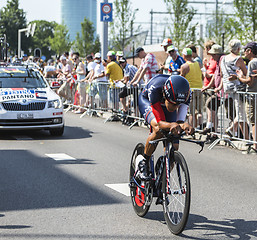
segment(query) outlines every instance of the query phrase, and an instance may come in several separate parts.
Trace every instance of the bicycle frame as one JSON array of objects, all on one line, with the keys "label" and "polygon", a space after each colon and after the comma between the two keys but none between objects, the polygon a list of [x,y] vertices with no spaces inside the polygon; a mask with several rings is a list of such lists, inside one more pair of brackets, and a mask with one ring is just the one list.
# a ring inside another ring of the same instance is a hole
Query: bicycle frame
[{"label": "bicycle frame", "polygon": [[[204,144],[204,142],[181,138],[184,134],[179,135],[181,136],[175,137],[169,134],[165,134],[167,135],[163,138],[155,140],[148,142],[151,144],[156,144],[161,141],[163,142],[164,152],[164,159],[160,166],[160,167],[156,176],[154,187],[155,188],[153,189],[158,191],[160,186],[160,180],[162,176],[163,167],[165,162],[166,170],[166,178],[167,186],[166,193],[169,194],[171,193],[170,181],[170,167],[169,169],[170,163],[170,157],[175,150],[173,146],[173,142],[176,140],[180,140],[190,142],[195,143],[201,146],[199,153],[203,150]],[[150,158],[151,164],[151,168],[153,175],[153,179],[154,177],[154,168],[153,157]],[[179,171],[178,174],[179,175],[180,175]]]}]

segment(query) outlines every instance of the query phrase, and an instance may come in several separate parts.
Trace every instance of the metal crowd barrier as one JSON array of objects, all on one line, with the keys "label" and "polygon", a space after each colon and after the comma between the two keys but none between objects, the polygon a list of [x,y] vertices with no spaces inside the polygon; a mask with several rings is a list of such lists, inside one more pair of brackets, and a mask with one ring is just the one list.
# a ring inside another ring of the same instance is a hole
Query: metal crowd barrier
[{"label": "metal crowd barrier", "polygon": [[205,123],[210,122],[212,126],[210,133],[218,138],[210,144],[209,149],[211,149],[219,143],[223,141],[233,147],[236,148],[235,144],[233,144],[232,140],[237,140],[245,142],[248,147],[248,152],[253,144],[257,144],[256,139],[256,129],[253,133],[253,126],[256,126],[257,120],[256,110],[257,102],[257,93],[253,93],[241,92],[225,94],[222,92],[215,94],[213,90],[209,90],[203,93],[202,94],[200,89],[194,89],[191,104],[196,114],[198,109],[203,110],[201,114],[201,122],[196,122],[196,118],[193,118],[193,124],[198,126],[200,128],[198,132],[202,133],[205,127]]},{"label": "metal crowd barrier", "polygon": [[[68,105],[64,112],[67,112],[73,109],[83,109],[84,113],[79,117],[82,118],[86,115],[88,115],[92,117],[101,115],[105,112],[109,112],[110,116],[104,122],[113,121],[122,121],[124,124],[129,126],[129,129],[141,122],[145,122],[144,118],[140,116],[138,108],[138,97],[142,88],[134,87],[127,87],[127,93],[125,99],[126,104],[128,111],[126,112],[121,110],[123,107],[120,101],[119,94],[125,89],[112,87],[108,82],[94,82],[86,84],[86,94],[88,99],[87,103],[83,106],[79,106],[75,99],[76,95],[76,91],[78,87],[78,82],[74,83],[71,88],[70,86],[66,86],[64,91],[60,95],[65,105]],[[66,80],[59,80],[55,78],[46,78],[49,84],[58,94]],[[59,86],[53,86],[53,83],[59,82],[60,82]]]},{"label": "metal crowd barrier", "polygon": [[[216,140],[209,145],[210,150],[222,141],[231,146],[236,148],[232,140],[239,140],[245,142],[250,148],[253,144],[257,144],[256,137],[253,141],[253,136],[257,134],[252,132],[253,127],[257,122],[256,110],[257,102],[257,93],[248,93],[242,92],[226,94],[222,93],[214,93],[213,89],[201,93],[201,89],[192,89],[192,94],[187,119],[190,124],[195,127],[201,138],[207,122],[211,123],[212,127],[208,134],[216,136]],[[129,126],[129,129],[138,124],[145,124],[144,118],[140,115],[138,107],[138,97],[143,88],[139,87],[128,87],[124,99],[127,111],[121,111],[124,107],[121,103],[120,94],[125,90],[122,88],[112,88],[109,83],[105,82],[86,84],[86,93],[90,102],[83,106],[74,103],[74,95],[78,86],[76,82],[73,86],[68,88],[68,97],[63,97],[64,102],[69,101],[68,106],[65,111],[69,111],[75,108],[82,108],[85,112],[79,117],[83,118],[86,114],[92,117],[101,115],[105,112],[109,112],[110,116],[104,121],[120,121]],[[58,80],[50,78],[48,81],[50,85]],[[249,111],[255,111],[255,115],[251,117],[251,124],[249,117],[253,114]],[[55,90],[60,89],[62,85],[58,87],[52,86]],[[66,81],[60,81],[60,84],[64,84]],[[228,127],[233,126],[233,128]]]}]

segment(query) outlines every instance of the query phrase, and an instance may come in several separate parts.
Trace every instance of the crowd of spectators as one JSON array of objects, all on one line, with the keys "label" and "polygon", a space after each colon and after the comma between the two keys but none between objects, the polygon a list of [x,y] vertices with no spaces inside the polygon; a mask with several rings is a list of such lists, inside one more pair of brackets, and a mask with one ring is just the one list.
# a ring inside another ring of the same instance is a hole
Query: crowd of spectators
[{"label": "crowd of spectators", "polygon": [[[256,130],[255,126],[257,121],[256,108],[257,94],[256,96],[257,90],[256,86],[257,82],[256,74],[257,70],[257,42],[249,42],[242,48],[240,40],[232,39],[228,45],[229,51],[228,55],[224,54],[221,46],[213,42],[209,42],[205,45],[207,53],[211,56],[209,64],[209,70],[207,65],[206,68],[205,81],[201,92],[204,92],[208,89],[213,89],[214,95],[209,96],[206,102],[207,112],[207,122],[206,127],[204,130],[205,133],[212,131],[217,133],[217,110],[222,103],[221,99],[227,111],[227,116],[231,122],[230,126],[226,129],[225,133],[231,137],[243,138],[246,140],[251,140],[256,141]],[[251,150],[253,153],[257,153],[257,144],[253,143]],[[250,133],[250,124],[252,128],[252,137]],[[240,56],[241,48],[243,51],[243,56]],[[203,63],[206,64],[206,59]]]},{"label": "crowd of spectators", "polygon": [[[136,55],[141,61],[139,67],[129,64],[122,51],[109,51],[105,57],[99,53],[91,54],[82,59],[79,53],[75,52],[70,55],[66,52],[55,60],[50,59],[45,63],[39,58],[35,58],[24,55],[22,61],[32,63],[41,68],[45,78],[55,77],[62,84],[57,92],[66,100],[74,105],[73,111],[78,114],[84,112],[86,108],[95,108],[95,96],[98,95],[101,108],[106,109],[112,104],[111,108],[130,115],[132,108],[134,113],[138,114],[136,109],[139,93],[145,83],[158,74],[182,75],[188,80],[192,93],[189,111],[189,123],[201,130],[203,134],[210,134],[214,139],[218,137],[210,132],[218,133],[218,109],[223,103],[227,111],[227,117],[231,123],[225,133],[231,137],[238,137],[240,133],[245,140],[252,139],[256,141],[256,95],[251,93],[257,93],[257,43],[251,41],[242,48],[240,41],[236,39],[231,40],[228,45],[229,53],[225,54],[222,47],[211,40],[204,42],[204,60],[199,57],[196,46],[192,44],[186,46],[180,54],[178,50],[172,43],[172,39],[166,38],[161,44],[167,59],[162,63],[158,64],[155,55],[147,52],[141,47],[136,48]],[[205,108],[207,113],[207,122],[203,124],[202,112]],[[253,149],[257,152],[257,144],[253,144]],[[252,129],[252,138],[250,133]]]}]

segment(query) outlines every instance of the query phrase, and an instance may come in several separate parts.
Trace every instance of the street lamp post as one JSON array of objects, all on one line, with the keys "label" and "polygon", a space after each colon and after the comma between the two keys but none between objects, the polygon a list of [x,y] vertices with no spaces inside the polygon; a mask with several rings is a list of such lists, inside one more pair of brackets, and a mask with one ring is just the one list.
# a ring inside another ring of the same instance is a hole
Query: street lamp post
[{"label": "street lamp post", "polygon": [[223,54],[225,50],[225,37],[226,31],[224,27],[223,26],[220,30],[221,36],[221,43]]},{"label": "street lamp post", "polygon": [[20,29],[18,31],[18,58],[22,57],[21,56],[21,34],[22,32],[26,32],[26,36],[29,37],[30,34],[33,37],[36,25],[36,23],[31,24],[33,25],[29,24],[30,25],[26,28]]},{"label": "street lamp post", "polygon": [[22,58],[21,57],[21,33],[23,32],[27,32],[28,28],[23,28],[25,29],[19,29],[18,32],[18,59]]}]

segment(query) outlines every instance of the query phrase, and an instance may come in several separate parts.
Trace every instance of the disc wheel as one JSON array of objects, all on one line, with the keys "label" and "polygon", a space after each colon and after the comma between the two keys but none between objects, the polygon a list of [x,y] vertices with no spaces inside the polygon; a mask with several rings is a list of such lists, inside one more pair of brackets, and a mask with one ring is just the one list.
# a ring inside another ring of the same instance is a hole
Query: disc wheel
[{"label": "disc wheel", "polygon": [[[184,229],[186,225],[188,219],[190,208],[191,193],[189,171],[186,162],[182,154],[176,151],[175,151],[173,156],[170,156],[170,159],[168,169],[165,165],[165,169],[163,173],[162,189],[163,197],[163,206],[164,216],[168,227],[171,232],[176,235],[181,233]],[[166,177],[168,174],[169,178]]]},{"label": "disc wheel", "polygon": [[143,155],[144,151],[144,145],[140,142],[135,148],[131,158],[130,171],[129,179],[130,183],[130,192],[132,203],[134,210],[138,216],[142,217],[146,215],[150,207],[152,201],[153,195],[153,188],[151,187],[151,183],[148,181],[142,181],[136,177],[138,162],[144,157],[140,157]]}]

